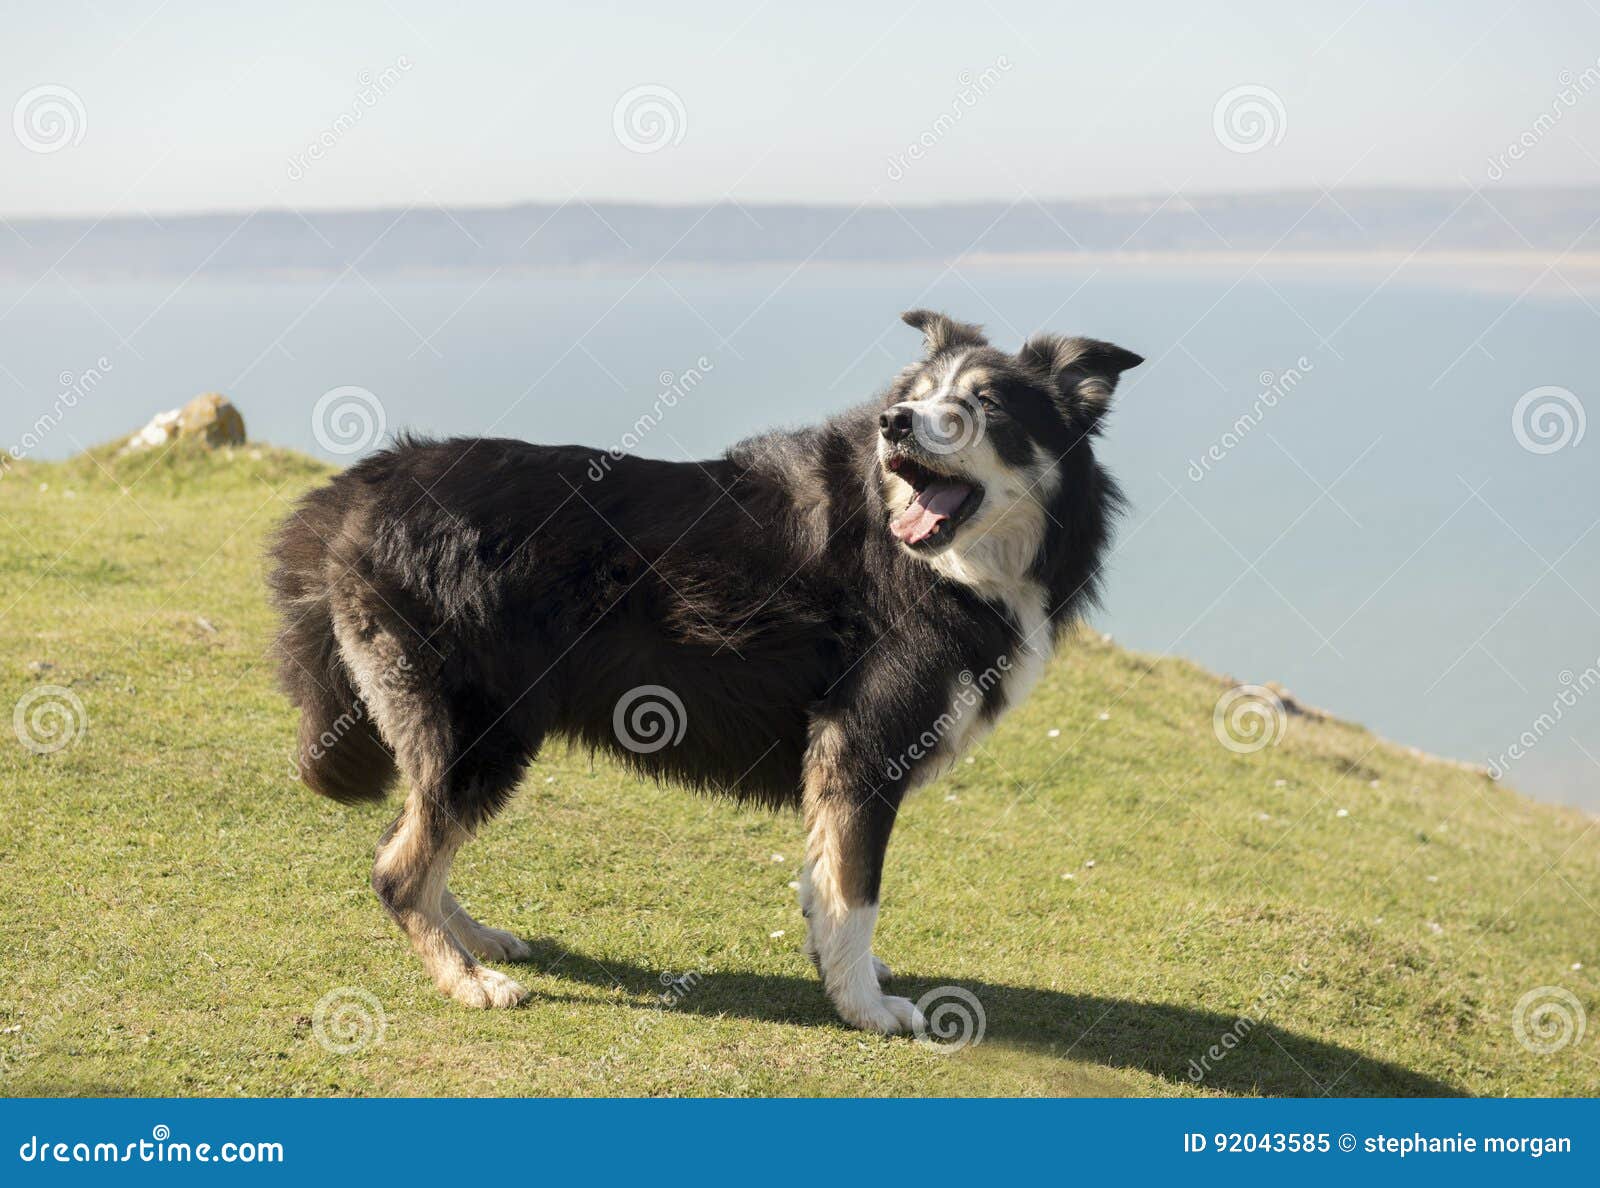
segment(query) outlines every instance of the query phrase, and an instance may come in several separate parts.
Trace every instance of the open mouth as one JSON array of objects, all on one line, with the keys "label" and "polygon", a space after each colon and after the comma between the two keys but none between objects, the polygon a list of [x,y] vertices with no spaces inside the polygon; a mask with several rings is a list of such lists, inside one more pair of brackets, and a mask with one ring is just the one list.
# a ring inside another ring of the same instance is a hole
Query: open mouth
[{"label": "open mouth", "polygon": [[890,519],[889,527],[891,534],[904,545],[917,549],[933,549],[947,544],[977,509],[983,498],[982,486],[935,470],[904,454],[891,454],[883,459],[884,468],[908,484],[914,492],[910,505]]}]

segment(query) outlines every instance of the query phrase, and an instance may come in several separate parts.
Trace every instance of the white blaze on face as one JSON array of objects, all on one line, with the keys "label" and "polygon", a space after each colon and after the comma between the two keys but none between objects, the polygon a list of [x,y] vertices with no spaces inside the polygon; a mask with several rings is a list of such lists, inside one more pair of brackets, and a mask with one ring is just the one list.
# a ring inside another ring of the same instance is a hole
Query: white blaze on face
[{"label": "white blaze on face", "polygon": [[[967,473],[975,465],[983,465],[981,454],[994,452],[984,447],[985,421],[982,409],[969,396],[973,386],[988,375],[984,368],[975,368],[964,374],[963,369],[970,352],[965,350],[952,357],[933,375],[926,368],[913,384],[909,396],[895,405],[912,413],[912,438],[935,468],[955,474]],[[914,493],[907,484],[895,481],[890,484],[894,504],[904,506]],[[880,456],[888,450],[887,443],[879,439]]]},{"label": "white blaze on face", "polygon": [[[1010,602],[1018,596],[1026,574],[1040,548],[1047,525],[1044,505],[1053,494],[1060,478],[1052,461],[1036,450],[1033,463],[1021,466],[1006,462],[987,438],[980,418],[977,433],[967,433],[949,449],[928,446],[950,436],[945,419],[957,411],[970,417],[977,405],[967,397],[989,376],[986,367],[966,367],[970,351],[956,354],[935,371],[926,370],[913,385],[910,398],[899,403],[913,412],[916,441],[923,446],[929,466],[983,488],[982,502],[946,549],[925,559],[946,577],[974,587],[987,596]],[[885,473],[886,492],[891,510],[907,508],[917,493],[911,485],[893,473]],[[1033,608],[1036,600],[1030,590],[1019,601]]]},{"label": "white blaze on face", "polygon": [[962,369],[970,352],[964,351],[950,358],[938,380],[925,376],[915,388],[913,398],[902,403],[912,412],[914,437],[923,447],[938,455],[954,456],[982,436],[981,414],[973,403],[963,399],[963,386],[958,386],[964,378],[969,387],[977,375],[963,377]]},{"label": "white blaze on face", "polygon": [[970,352],[963,351],[952,358],[945,371],[942,385],[933,399],[937,401],[950,399],[954,393],[957,380],[960,376],[962,367]]}]

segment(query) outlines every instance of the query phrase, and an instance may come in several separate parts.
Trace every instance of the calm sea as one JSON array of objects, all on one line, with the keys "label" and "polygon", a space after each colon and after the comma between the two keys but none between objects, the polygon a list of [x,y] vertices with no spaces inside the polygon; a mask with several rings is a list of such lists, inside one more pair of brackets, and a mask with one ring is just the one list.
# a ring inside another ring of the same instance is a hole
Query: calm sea
[{"label": "calm sea", "polygon": [[[702,457],[769,426],[806,422],[870,396],[915,352],[918,337],[895,317],[905,307],[927,304],[988,325],[1001,345],[1039,328],[1104,336],[1149,357],[1120,391],[1103,450],[1133,498],[1096,626],[1136,649],[1185,655],[1245,682],[1281,681],[1303,699],[1431,752],[1506,766],[1508,781],[1542,798],[1600,809],[1600,687],[1600,595],[1600,426],[1583,426],[1584,403],[1599,416],[1593,301],[1561,286],[1515,300],[1523,284],[1474,286],[1370,270],[1256,274],[1245,267],[1164,268],[1105,262],[1044,266],[834,266],[664,270],[641,278],[611,274],[241,282],[45,282],[0,286],[0,444],[51,459],[123,433],[202,390],[222,390],[241,406],[253,437],[340,459],[346,435],[366,436],[358,417],[317,426],[314,411],[327,391],[355,386],[376,396],[386,433],[403,428],[610,446],[629,440],[641,415],[660,410],[659,422],[638,438],[637,452],[664,458]],[[104,377],[70,409],[59,395],[92,368]],[[1508,755],[1525,731],[1534,742],[1520,759]]]}]

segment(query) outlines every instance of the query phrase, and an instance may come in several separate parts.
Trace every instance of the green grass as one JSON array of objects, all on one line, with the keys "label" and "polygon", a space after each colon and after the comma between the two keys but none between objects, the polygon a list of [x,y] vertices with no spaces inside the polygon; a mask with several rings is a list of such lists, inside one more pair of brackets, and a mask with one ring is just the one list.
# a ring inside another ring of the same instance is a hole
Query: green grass
[{"label": "green grass", "polygon": [[[210,455],[184,448],[151,460],[98,454],[58,465],[16,465],[0,479],[0,712],[40,685],[69,687],[88,717],[77,742],[45,756],[0,738],[0,896],[5,930],[0,1007],[0,1091],[10,1094],[1247,1094],[1592,1094],[1600,1080],[1600,1017],[1580,1041],[1546,1056],[1526,1051],[1512,1030],[1514,1004],[1535,987],[1564,987],[1595,1013],[1600,925],[1600,833],[1584,815],[1535,804],[1471,772],[1381,742],[1355,725],[1295,716],[1278,746],[1245,756],[1218,745],[1211,713],[1225,682],[1180,660],[1134,655],[1091,636],[1059,657],[1041,686],[955,774],[909,801],[890,851],[878,948],[911,998],[952,983],[978,995],[988,1023],[984,1042],[950,1055],[837,1024],[799,947],[804,928],[790,888],[802,842],[797,820],[642,784],[607,762],[551,748],[510,807],[458,861],[454,887],[475,916],[536,940],[536,960],[513,971],[533,992],[524,1010],[476,1014],[439,998],[366,886],[371,849],[394,807],[340,809],[291,782],[292,712],[273,687],[262,585],[264,534],[294,495],[326,473],[316,462],[271,448]],[[386,1019],[380,1041],[340,1056],[315,1039],[318,1000],[343,987],[373,995]],[[1227,1032],[1244,1037],[1195,1084],[1187,1072]],[[663,1006],[662,977],[694,972],[692,990]]]}]

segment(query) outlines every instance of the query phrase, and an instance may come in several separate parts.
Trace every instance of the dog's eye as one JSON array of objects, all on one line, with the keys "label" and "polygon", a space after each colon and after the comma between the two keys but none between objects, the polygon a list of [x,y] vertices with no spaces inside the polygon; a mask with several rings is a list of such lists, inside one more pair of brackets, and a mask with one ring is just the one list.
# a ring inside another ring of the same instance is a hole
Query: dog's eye
[{"label": "dog's eye", "polygon": [[981,390],[974,393],[975,397],[980,405],[987,411],[994,411],[998,410],[999,404],[995,397],[987,390]]}]

